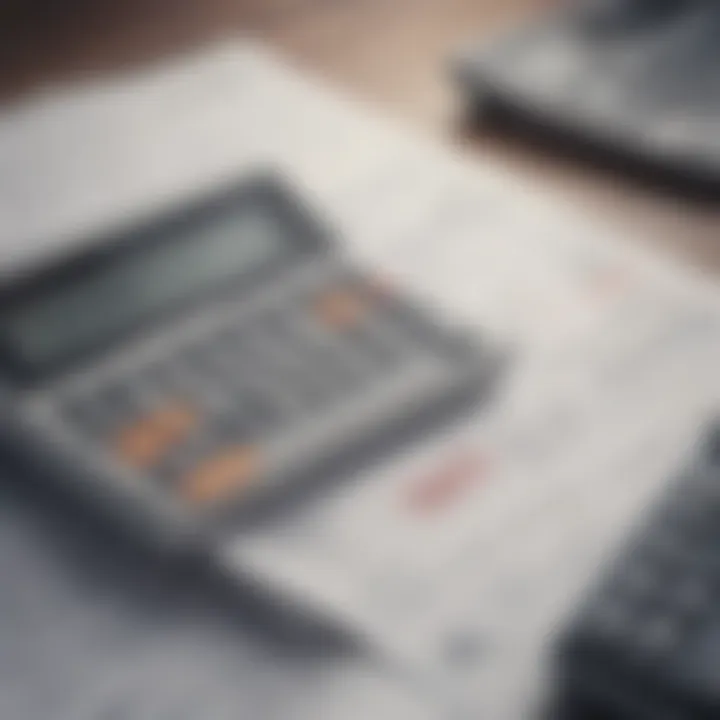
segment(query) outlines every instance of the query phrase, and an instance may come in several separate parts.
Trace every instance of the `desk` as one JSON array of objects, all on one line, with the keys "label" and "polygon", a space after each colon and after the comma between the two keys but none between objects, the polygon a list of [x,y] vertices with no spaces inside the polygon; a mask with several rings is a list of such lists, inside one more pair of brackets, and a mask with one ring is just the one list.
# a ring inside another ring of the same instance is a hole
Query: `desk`
[{"label": "desk", "polygon": [[35,5],[54,6],[51,10],[33,8],[33,3],[19,3],[14,22],[0,22],[7,37],[1,37],[0,92],[6,98],[59,78],[139,64],[234,33],[251,32],[277,46],[294,60],[389,111],[471,153],[496,158],[515,168],[517,172],[565,197],[582,212],[607,217],[630,236],[645,239],[707,269],[720,272],[719,209],[683,201],[613,173],[490,130],[477,131],[471,139],[458,132],[458,100],[444,73],[444,62],[454,47],[546,7],[553,0],[137,0],[103,5],[82,0],[64,0],[59,4],[35,0]]}]

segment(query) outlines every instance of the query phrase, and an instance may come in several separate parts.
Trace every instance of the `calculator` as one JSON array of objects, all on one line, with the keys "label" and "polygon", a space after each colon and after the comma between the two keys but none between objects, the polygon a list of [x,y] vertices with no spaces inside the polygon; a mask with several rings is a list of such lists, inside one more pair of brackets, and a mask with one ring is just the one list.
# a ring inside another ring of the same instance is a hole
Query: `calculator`
[{"label": "calculator", "polygon": [[260,173],[179,207],[112,233],[42,267],[7,279],[0,290],[0,428],[4,442],[32,465],[76,493],[99,503],[171,547],[219,537],[306,497],[311,490],[335,481],[417,434],[433,420],[447,418],[488,398],[503,364],[502,355],[483,337],[469,335],[401,294],[347,257],[331,231],[313,214],[289,184],[270,173]]},{"label": "calculator", "polygon": [[650,509],[649,516],[623,552],[603,573],[562,636],[558,651],[559,681],[558,703],[568,719],[575,718],[700,720],[720,717],[720,425],[716,425],[707,435],[665,495]]}]

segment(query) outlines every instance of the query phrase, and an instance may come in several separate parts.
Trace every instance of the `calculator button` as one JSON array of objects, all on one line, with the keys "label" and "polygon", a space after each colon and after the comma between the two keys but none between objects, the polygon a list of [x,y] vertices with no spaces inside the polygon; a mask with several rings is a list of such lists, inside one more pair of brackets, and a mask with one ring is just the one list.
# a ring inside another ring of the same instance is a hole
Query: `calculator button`
[{"label": "calculator button", "polygon": [[365,361],[368,366],[378,371],[387,372],[393,371],[404,361],[413,356],[413,349],[402,336],[399,328],[395,327],[392,323],[374,318],[372,321],[358,328],[352,332],[351,338],[355,342],[358,355]]},{"label": "calculator button", "polygon": [[258,447],[251,445],[239,445],[234,447],[226,448],[201,461],[194,469],[190,471],[181,483],[181,491],[186,500],[196,505],[211,503],[245,488],[257,478],[262,466],[262,456]]},{"label": "calculator button", "polygon": [[315,414],[326,409],[332,404],[360,389],[364,373],[357,354],[348,342],[346,336],[310,320],[306,314],[293,311],[275,318],[272,328],[261,336],[258,343],[258,350],[265,353],[263,365],[265,372],[262,378],[267,397],[283,410],[283,415],[288,419]]},{"label": "calculator button", "polygon": [[230,402],[226,423],[236,423],[237,427],[242,426],[249,437],[276,431],[283,421],[283,407],[272,399],[267,393],[258,388],[254,388],[232,382],[227,389]]},{"label": "calculator button", "polygon": [[161,407],[142,417],[120,431],[115,437],[115,450],[119,457],[127,463],[137,467],[149,467],[158,461],[174,446],[186,439],[196,426],[198,421],[197,413],[185,403],[175,402]]},{"label": "calculator button", "polygon": [[222,405],[222,388],[215,380],[213,372],[208,368],[197,364],[186,352],[167,364],[164,375],[163,384],[166,392],[196,400],[209,411]]},{"label": "calculator button", "polygon": [[340,402],[350,395],[363,392],[368,383],[376,382],[389,372],[394,372],[404,353],[398,350],[396,331],[386,323],[378,312],[374,299],[365,295],[362,290],[345,291],[345,299],[339,300],[339,291],[329,291],[319,300],[315,299],[315,313],[299,317],[295,321],[295,332],[307,339],[302,341],[315,349],[309,355],[306,383],[310,407],[317,408]]},{"label": "calculator button", "polygon": [[129,389],[124,386],[119,386],[101,390],[88,396],[72,398],[65,403],[63,412],[73,425],[85,433],[92,435],[97,435],[109,432],[132,413],[136,409],[133,396]]},{"label": "calculator button", "polygon": [[338,289],[327,291],[315,300],[314,307],[314,315],[325,326],[334,329],[345,330],[356,326],[365,318],[369,311],[370,299],[356,289],[349,289]]},{"label": "calculator button", "polygon": [[224,395],[228,405],[238,404],[263,421],[264,425],[271,421],[278,422],[293,415],[298,403],[299,375],[302,371],[297,345],[284,336],[274,317],[268,315],[246,322],[229,336],[224,336],[222,342],[214,348],[214,357],[213,377],[219,389]]}]

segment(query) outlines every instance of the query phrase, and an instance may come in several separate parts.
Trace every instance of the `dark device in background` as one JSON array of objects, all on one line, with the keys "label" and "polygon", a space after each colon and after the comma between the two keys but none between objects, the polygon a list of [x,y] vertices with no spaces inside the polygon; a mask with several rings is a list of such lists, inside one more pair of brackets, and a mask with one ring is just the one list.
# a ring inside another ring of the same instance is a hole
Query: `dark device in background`
[{"label": "dark device in background", "polygon": [[473,121],[484,120],[547,140],[678,189],[715,197],[720,187],[720,4],[711,0],[575,0],[491,42],[467,49],[454,63],[455,74],[468,99]]},{"label": "dark device in background", "polygon": [[652,508],[646,521],[595,586],[562,636],[558,650],[559,706],[552,717],[610,720],[703,720],[720,717],[720,494],[720,426],[698,447],[665,496]]}]

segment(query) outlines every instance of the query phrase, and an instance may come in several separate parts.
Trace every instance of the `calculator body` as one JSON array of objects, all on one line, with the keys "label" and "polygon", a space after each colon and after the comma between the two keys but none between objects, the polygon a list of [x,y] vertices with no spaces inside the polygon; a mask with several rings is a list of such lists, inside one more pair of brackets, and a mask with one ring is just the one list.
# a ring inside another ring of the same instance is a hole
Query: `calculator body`
[{"label": "calculator body", "polygon": [[493,387],[500,356],[479,338],[471,340],[404,298],[346,258],[328,230],[281,180],[265,173],[90,244],[88,248],[6,280],[0,294],[1,435],[6,446],[43,476],[118,517],[134,532],[167,549],[214,551],[245,526],[302,499],[325,482],[336,482],[435,419],[473,404]]},{"label": "calculator body", "polygon": [[556,717],[577,718],[701,720],[720,717],[720,487],[720,426],[705,437],[666,494],[649,511],[648,516],[623,550],[604,572],[562,634],[558,647],[558,701]]}]

